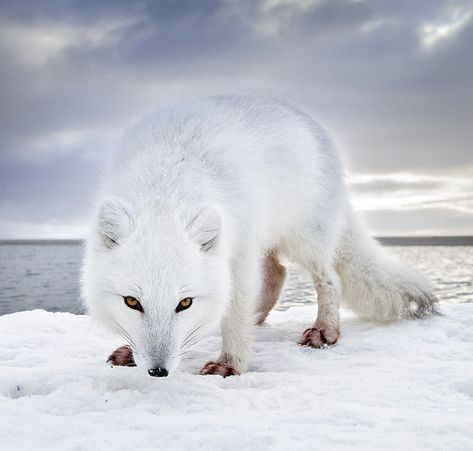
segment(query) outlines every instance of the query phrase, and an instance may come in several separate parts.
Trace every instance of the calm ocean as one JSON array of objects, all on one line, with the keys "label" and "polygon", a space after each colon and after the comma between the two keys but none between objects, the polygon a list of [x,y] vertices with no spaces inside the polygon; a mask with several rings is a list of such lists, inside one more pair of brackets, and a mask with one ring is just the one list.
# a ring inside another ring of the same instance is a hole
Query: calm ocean
[{"label": "calm ocean", "polygon": [[[77,313],[84,313],[80,298],[79,279],[83,248],[81,244],[14,244],[2,242],[0,246],[0,314],[6,314],[24,310],[43,309],[54,312],[59,311]],[[399,256],[403,261],[416,267],[430,279],[438,296],[441,301],[450,303],[473,302],[473,246],[389,246],[389,251]],[[290,267],[285,289],[277,308],[282,309],[297,305],[305,305],[313,303],[314,291],[308,275],[294,267]]]}]

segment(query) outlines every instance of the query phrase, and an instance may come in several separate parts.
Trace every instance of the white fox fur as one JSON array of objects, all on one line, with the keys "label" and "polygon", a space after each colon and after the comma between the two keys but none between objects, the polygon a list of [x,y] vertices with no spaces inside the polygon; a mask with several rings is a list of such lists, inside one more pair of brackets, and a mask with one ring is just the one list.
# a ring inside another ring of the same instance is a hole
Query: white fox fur
[{"label": "white fox fur", "polygon": [[[210,322],[222,320],[222,353],[207,373],[221,373],[221,366],[230,367],[237,373],[245,371],[249,359],[256,311],[262,321],[276,300],[282,285],[285,272],[278,262],[279,256],[291,260],[311,272],[317,292],[318,314],[313,326],[305,332],[302,343],[314,347],[335,343],[339,334],[339,306],[341,301],[361,316],[382,321],[421,316],[434,311],[435,298],[423,278],[413,271],[387,257],[377,243],[367,235],[353,213],[346,191],[342,166],[337,152],[324,130],[306,114],[277,101],[247,96],[220,96],[195,101],[160,110],[144,119],[128,132],[115,154],[105,178],[96,219],[89,237],[83,271],[83,293],[90,313],[121,334],[131,346],[136,364],[147,369],[158,367],[173,371],[181,356]],[[127,308],[122,296],[133,296],[141,302],[143,313]],[[190,309],[175,313],[180,299],[194,298]],[[275,270],[263,273],[265,262]]]}]

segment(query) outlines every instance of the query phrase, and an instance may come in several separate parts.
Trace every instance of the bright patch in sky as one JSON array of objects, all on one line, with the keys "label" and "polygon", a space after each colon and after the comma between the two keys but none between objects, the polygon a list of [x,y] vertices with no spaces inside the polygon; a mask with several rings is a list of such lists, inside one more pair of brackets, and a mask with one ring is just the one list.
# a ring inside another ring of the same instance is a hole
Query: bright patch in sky
[{"label": "bright patch in sky", "polygon": [[16,55],[24,64],[35,66],[45,64],[52,58],[56,57],[66,49],[74,47],[78,49],[82,47],[92,49],[112,41],[119,36],[116,32],[136,23],[137,18],[129,17],[108,17],[107,20],[85,24],[42,23],[25,25],[16,23],[0,22],[0,39],[13,44]]},{"label": "bright patch in sky", "polygon": [[473,175],[425,175],[410,173],[395,173],[391,174],[360,174],[350,177],[350,183],[354,192],[353,199],[356,209],[363,211],[384,210],[413,210],[439,208],[453,210],[464,213],[473,213]]},{"label": "bright patch in sky", "polygon": [[79,223],[64,223],[64,220],[59,223],[54,221],[37,223],[25,222],[12,222],[0,220],[0,228],[1,234],[0,239],[78,239],[85,238],[87,233],[88,227],[86,221]]},{"label": "bright patch in sky", "polygon": [[471,11],[463,11],[455,10],[449,19],[443,22],[437,23],[428,23],[423,25],[420,30],[421,40],[423,47],[427,49],[433,48],[443,40],[454,37],[470,20],[473,15]]}]

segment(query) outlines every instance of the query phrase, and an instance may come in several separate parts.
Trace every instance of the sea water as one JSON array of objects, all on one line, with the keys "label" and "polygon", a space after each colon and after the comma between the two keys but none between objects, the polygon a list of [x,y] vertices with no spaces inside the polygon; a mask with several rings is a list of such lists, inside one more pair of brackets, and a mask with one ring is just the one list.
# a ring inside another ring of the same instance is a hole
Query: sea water
[{"label": "sea water", "polygon": [[[84,313],[84,308],[80,298],[80,267],[84,249],[80,244],[4,244],[0,245],[0,315],[26,310],[43,309],[54,312],[59,311],[77,313]],[[441,302],[452,303],[473,302],[473,246],[387,246],[388,251],[396,255],[407,264],[415,267],[425,274],[431,282],[435,292]],[[309,275],[293,265],[288,265],[289,273],[282,296],[276,308],[283,310],[296,305],[309,305],[315,302],[314,288]]]}]

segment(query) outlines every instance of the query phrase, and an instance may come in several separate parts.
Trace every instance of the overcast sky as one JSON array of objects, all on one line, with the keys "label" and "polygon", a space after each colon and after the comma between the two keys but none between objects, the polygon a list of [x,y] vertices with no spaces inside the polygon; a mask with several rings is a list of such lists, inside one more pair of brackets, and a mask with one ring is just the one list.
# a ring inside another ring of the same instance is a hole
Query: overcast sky
[{"label": "overcast sky", "polygon": [[69,238],[84,237],[103,160],[117,134],[134,118],[152,108],[198,94],[256,92],[280,96],[308,110],[332,132],[348,163],[353,201],[376,235],[473,234],[473,1],[413,0],[409,1],[287,0],[83,1],[1,0],[0,5],[0,238]]}]

